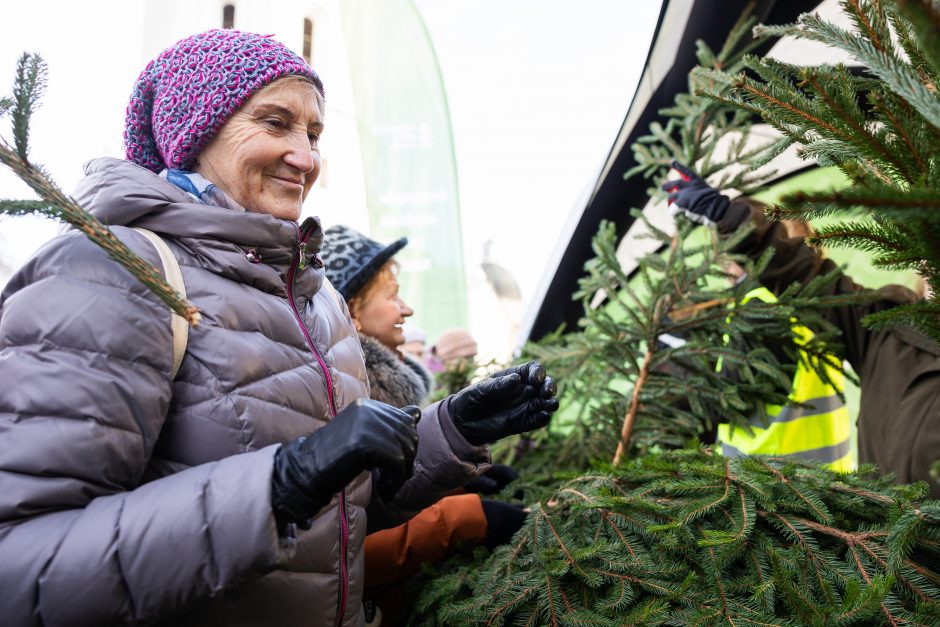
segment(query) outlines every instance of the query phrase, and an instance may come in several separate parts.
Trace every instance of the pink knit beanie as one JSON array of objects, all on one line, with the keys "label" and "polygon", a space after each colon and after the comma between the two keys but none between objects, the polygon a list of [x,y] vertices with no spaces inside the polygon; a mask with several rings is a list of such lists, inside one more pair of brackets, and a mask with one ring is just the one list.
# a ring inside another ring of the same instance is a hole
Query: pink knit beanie
[{"label": "pink knit beanie", "polygon": [[190,169],[196,157],[243,102],[258,89],[285,75],[300,75],[310,79],[323,95],[322,81],[306,62],[282,44],[266,36],[227,29],[215,29],[185,38],[164,51],[146,67],[137,80],[126,113],[124,140],[127,160],[159,173],[162,169]]},{"label": "pink knit beanie", "polygon": [[478,350],[477,343],[468,331],[461,329],[451,329],[442,333],[432,349],[434,354],[445,363],[455,359],[476,357]]}]

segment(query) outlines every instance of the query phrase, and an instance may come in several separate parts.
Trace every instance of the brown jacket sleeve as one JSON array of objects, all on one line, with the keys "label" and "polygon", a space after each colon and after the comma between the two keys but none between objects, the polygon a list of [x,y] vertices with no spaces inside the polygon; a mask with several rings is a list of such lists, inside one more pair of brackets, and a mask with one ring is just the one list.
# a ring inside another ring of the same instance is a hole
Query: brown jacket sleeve
[{"label": "brown jacket sleeve", "polygon": [[370,534],[365,540],[365,588],[382,586],[403,580],[418,570],[421,564],[437,562],[448,556],[451,548],[459,544],[474,545],[482,543],[486,535],[487,525],[480,498],[477,494],[465,494],[446,497],[435,504],[423,510],[409,521],[399,526]]},{"label": "brown jacket sleeve", "polygon": [[[728,234],[749,223],[754,228],[733,251],[756,261],[769,247],[776,250],[774,257],[759,278],[762,284],[777,295],[794,283],[805,284],[816,277],[839,269],[833,261],[822,256],[817,249],[807,245],[802,238],[789,238],[782,223],[769,221],[764,214],[765,204],[746,197],[739,197],[733,201],[718,227],[720,233]],[[913,291],[900,285],[890,285],[874,290],[872,299],[831,308],[826,316],[842,331],[845,357],[860,376],[864,377],[863,366],[864,356],[873,339],[873,332],[862,326],[861,319],[868,314],[915,301],[917,297]],[[842,294],[855,296],[864,289],[840,271],[838,279],[825,290],[828,295]]]}]

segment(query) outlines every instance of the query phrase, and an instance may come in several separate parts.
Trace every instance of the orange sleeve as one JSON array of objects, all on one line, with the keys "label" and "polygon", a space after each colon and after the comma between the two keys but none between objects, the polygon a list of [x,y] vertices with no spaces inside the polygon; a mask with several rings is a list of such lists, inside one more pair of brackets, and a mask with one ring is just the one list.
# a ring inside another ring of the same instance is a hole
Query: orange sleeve
[{"label": "orange sleeve", "polygon": [[485,537],[487,525],[479,495],[474,493],[445,497],[435,504],[427,508],[402,525],[370,534],[365,541],[365,588],[385,585],[401,581],[417,571],[422,563],[432,563],[442,560],[450,554],[451,548],[460,545],[474,545],[482,543]]}]

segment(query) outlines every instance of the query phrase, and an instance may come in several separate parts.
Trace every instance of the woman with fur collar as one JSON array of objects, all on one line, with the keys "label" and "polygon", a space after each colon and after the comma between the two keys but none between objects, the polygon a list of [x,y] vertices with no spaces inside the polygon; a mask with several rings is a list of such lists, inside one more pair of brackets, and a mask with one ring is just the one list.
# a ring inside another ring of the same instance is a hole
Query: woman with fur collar
[{"label": "woman with fur collar", "polygon": [[392,257],[407,244],[407,238],[402,238],[387,246],[383,246],[348,227],[337,225],[325,230],[321,255],[325,260],[327,277],[345,299],[362,345],[368,377],[371,388],[370,397],[393,406],[422,405],[433,387],[433,376],[418,360],[397,350],[405,341],[402,325],[414,312],[399,295],[398,264]]},{"label": "woman with fur collar", "polygon": [[[385,247],[347,226],[338,225],[325,229],[321,252],[327,277],[346,301],[363,350],[371,398],[393,406],[422,405],[433,387],[433,377],[421,362],[399,350],[406,340],[401,326],[414,312],[399,295],[398,264],[392,257],[408,243],[404,237]],[[420,563],[433,563],[443,559],[456,547],[483,544],[491,548],[507,542],[527,517],[523,508],[467,493],[448,496],[424,510],[405,524],[368,535],[365,545],[365,616],[368,626],[398,624],[404,611],[397,585],[419,569]],[[496,487],[487,493],[495,493],[517,475],[508,467],[496,465],[489,480]]]}]

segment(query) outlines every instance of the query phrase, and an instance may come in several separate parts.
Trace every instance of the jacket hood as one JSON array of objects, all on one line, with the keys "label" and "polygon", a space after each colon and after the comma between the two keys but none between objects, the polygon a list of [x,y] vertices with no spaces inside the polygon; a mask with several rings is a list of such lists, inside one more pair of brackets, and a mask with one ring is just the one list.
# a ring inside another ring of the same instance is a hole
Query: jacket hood
[{"label": "jacket hood", "polygon": [[[305,254],[314,255],[319,249],[323,233],[317,218],[309,218],[301,227],[295,222],[260,213],[197,203],[187,193],[145,168],[124,160],[106,157],[90,161],[85,166],[85,178],[80,181],[72,198],[107,226],[141,227],[175,240],[195,254],[204,267],[268,291],[280,289],[286,281],[287,273],[300,239],[307,242]],[[314,293],[322,282],[323,272],[318,259],[314,259],[315,263],[308,265],[303,278],[316,281]],[[247,259],[249,251],[263,263],[252,263]],[[274,269],[276,276],[266,276]]]}]

